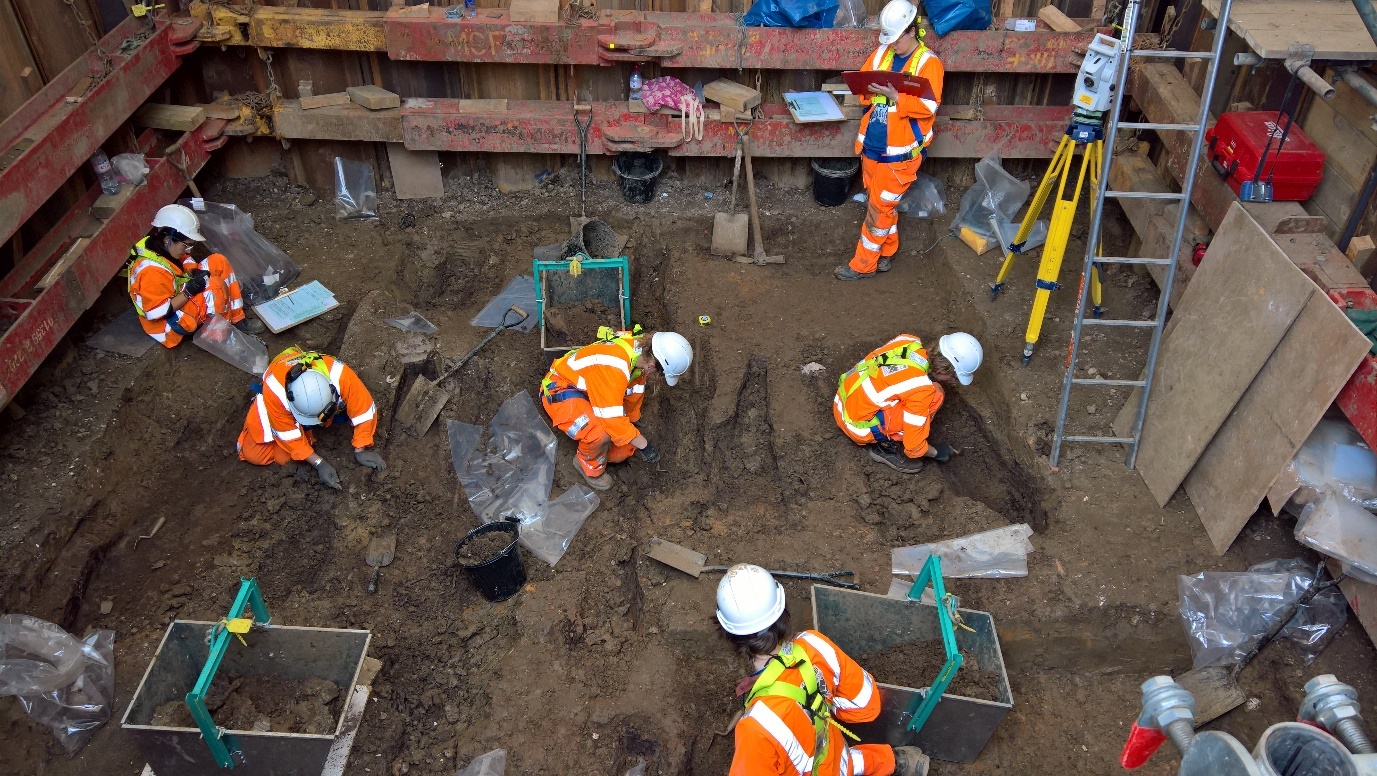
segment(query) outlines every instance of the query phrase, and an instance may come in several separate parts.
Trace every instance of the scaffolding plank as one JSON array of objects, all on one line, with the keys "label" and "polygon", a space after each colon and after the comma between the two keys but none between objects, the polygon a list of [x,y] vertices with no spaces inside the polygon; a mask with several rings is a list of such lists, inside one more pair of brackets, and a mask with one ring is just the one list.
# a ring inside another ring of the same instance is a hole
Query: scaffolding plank
[{"label": "scaffolding plank", "polygon": [[[1313,45],[1315,60],[1377,60],[1377,48],[1350,0],[1306,0],[1303,4],[1285,0],[1233,0],[1230,11],[1229,28],[1243,38],[1257,55],[1270,59],[1284,59],[1292,45]],[[1221,0],[1203,0],[1204,9],[1217,18]]]}]

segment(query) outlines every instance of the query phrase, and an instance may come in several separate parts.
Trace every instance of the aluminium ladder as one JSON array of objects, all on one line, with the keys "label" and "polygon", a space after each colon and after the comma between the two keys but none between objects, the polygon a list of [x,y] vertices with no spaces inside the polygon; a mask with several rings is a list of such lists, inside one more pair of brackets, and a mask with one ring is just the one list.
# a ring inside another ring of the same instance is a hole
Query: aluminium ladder
[{"label": "aluminium ladder", "polygon": [[[1060,398],[1050,462],[1056,468],[1063,442],[1116,443],[1129,445],[1126,466],[1130,471],[1135,465],[1148,401],[1167,314],[1194,183],[1220,59],[1227,34],[1231,0],[1221,0],[1212,50],[1205,52],[1145,49],[1136,51],[1133,46],[1141,0],[1127,0],[1116,74],[1116,88],[1106,133],[1106,147],[1093,208],[1084,269],[1074,321],[1069,359]],[[1201,98],[1197,122],[1193,124],[1118,121],[1127,86],[1131,58],[1208,59],[1209,66]],[[1108,190],[1109,173],[1115,150],[1117,129],[1125,129],[1192,132],[1194,136],[1181,193]],[[1174,235],[1168,257],[1095,257],[1095,248],[1100,242],[1104,208],[1107,198],[1168,200],[1178,202]],[[1154,318],[1147,321],[1085,317],[1089,284],[1083,281],[1095,264],[1157,265],[1167,267]],[[1120,380],[1075,377],[1075,371],[1084,325],[1152,328],[1144,378],[1137,380]],[[1107,387],[1138,387],[1140,391],[1130,437],[1067,435],[1065,427],[1070,394],[1075,385]]]}]

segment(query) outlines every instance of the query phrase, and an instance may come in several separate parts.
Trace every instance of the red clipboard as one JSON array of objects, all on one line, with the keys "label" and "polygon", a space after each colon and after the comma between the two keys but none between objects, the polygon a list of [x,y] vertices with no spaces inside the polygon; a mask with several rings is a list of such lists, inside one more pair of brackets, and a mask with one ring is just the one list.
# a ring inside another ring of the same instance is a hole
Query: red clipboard
[{"label": "red clipboard", "polygon": [[868,88],[871,83],[892,86],[900,93],[916,96],[922,99],[937,101],[935,93],[927,79],[914,75],[898,72],[870,70],[872,71],[845,71],[842,75],[849,89],[854,95],[869,96],[873,94]]}]

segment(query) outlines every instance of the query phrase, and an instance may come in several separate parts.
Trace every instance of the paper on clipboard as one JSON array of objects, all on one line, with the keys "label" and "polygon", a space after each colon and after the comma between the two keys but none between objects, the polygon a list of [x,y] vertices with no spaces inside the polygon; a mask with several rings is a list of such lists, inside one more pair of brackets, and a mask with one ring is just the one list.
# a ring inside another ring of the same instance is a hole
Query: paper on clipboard
[{"label": "paper on clipboard", "polygon": [[827,92],[818,91],[816,92],[791,92],[784,95],[786,104],[795,122],[800,123],[811,123],[847,120],[835,98]]},{"label": "paper on clipboard", "polygon": [[937,98],[929,81],[922,77],[905,73],[886,71],[845,71],[842,75],[848,87],[854,94],[866,96],[873,94],[869,89],[871,83],[891,86],[903,94],[908,94],[936,102]]},{"label": "paper on clipboard", "polygon": [[267,302],[254,306],[253,310],[270,330],[275,334],[318,316],[338,306],[338,303],[333,294],[318,281],[312,282]]}]

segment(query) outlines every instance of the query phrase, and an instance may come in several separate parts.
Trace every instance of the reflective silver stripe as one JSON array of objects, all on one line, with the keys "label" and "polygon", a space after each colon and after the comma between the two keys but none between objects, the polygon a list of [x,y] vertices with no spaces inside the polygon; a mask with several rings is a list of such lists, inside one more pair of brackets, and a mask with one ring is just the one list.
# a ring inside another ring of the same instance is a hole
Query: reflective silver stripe
[{"label": "reflective silver stripe", "polygon": [[857,142],[863,143],[865,138],[864,134],[862,133],[858,133],[857,138]]},{"label": "reflective silver stripe", "polygon": [[627,391],[627,395],[639,394],[643,394],[645,391],[645,384],[637,384],[628,387]]},{"label": "reflective silver stripe", "polygon": [[865,770],[865,763],[863,753],[856,749],[846,747],[845,754],[849,756],[851,767],[849,772],[853,776],[861,776]]},{"label": "reflective silver stripe", "polygon": [[909,424],[920,427],[926,424],[927,418],[926,416],[910,413],[904,410],[903,415],[904,421]]},{"label": "reflective silver stripe", "polygon": [[624,408],[619,406],[614,407],[592,407],[593,416],[601,418],[608,418],[625,417],[625,412]]},{"label": "reflective silver stripe", "polygon": [[286,431],[278,431],[274,429],[272,433],[279,439],[283,441],[291,441],[302,437],[303,433],[300,427],[298,426],[294,428]]},{"label": "reflective silver stripe", "polygon": [[161,343],[166,341],[166,327],[163,333],[150,334],[148,335],[157,342]]},{"label": "reflective silver stripe", "polygon": [[871,432],[869,428],[861,427],[855,425],[847,421],[842,402],[839,397],[834,396],[834,405],[840,410],[842,410],[842,418],[845,426],[859,436],[867,437],[871,436]]},{"label": "reflective silver stripe", "polygon": [[336,390],[342,397],[342,388],[340,382],[344,367],[344,363],[338,359],[334,359],[329,371],[329,379]]},{"label": "reflective silver stripe", "polygon": [[834,695],[833,704],[838,710],[852,710],[864,708],[869,702],[874,690],[873,680],[868,672],[863,672],[863,685],[853,698],[846,698]]},{"label": "reflective silver stripe", "polygon": [[243,308],[243,303],[242,299],[236,299],[230,302],[229,309],[237,310]]},{"label": "reflective silver stripe", "polygon": [[270,375],[265,378],[264,383],[265,387],[272,391],[274,397],[278,399],[281,405],[285,408],[289,408],[289,404],[284,387],[275,375]]},{"label": "reflective silver stripe", "polygon": [[893,397],[914,389],[919,387],[932,386],[931,380],[925,376],[920,377],[912,378],[890,386],[879,392],[879,395],[886,401]]},{"label": "reflective silver stripe", "polygon": [[878,70],[882,65],[886,53],[890,47],[889,45],[882,45],[876,52],[872,60],[871,66],[873,70]]},{"label": "reflective silver stripe", "polygon": [[913,73],[916,75],[933,55],[931,50],[924,50],[919,59],[917,65],[913,69]]},{"label": "reflective silver stripe", "polygon": [[878,251],[881,249],[881,245],[870,240],[863,232],[860,237],[861,244],[869,251]]},{"label": "reflective silver stripe", "polygon": [[878,237],[882,237],[898,232],[898,225],[897,225],[882,229],[868,229],[872,234]]},{"label": "reflective silver stripe", "polygon": [[902,194],[882,190],[880,193],[880,200],[888,202],[898,202],[902,198]]},{"label": "reflective silver stripe", "polygon": [[259,394],[255,400],[255,405],[259,418],[260,424],[262,428],[262,442],[266,444],[273,442],[273,435],[268,412],[263,394]]},{"label": "reflective silver stripe", "polygon": [[605,366],[617,369],[630,380],[630,367],[626,361],[611,355],[592,354],[584,357],[571,356],[567,363],[570,368],[579,371],[591,366]]},{"label": "reflective silver stripe", "polygon": [[892,156],[909,153],[918,148],[921,143],[921,139],[919,139],[910,144],[902,146],[887,146],[887,154]]},{"label": "reflective silver stripe", "polygon": [[[164,318],[171,312],[170,299],[154,308],[144,310],[144,317],[148,319],[160,319]],[[140,297],[140,307],[142,307],[142,300]]]},{"label": "reflective silver stripe", "polygon": [[797,772],[802,776],[812,773],[813,758],[800,741],[772,709],[763,702],[758,701],[753,703],[747,717],[756,721],[783,749]]},{"label": "reflective silver stripe", "polygon": [[370,404],[369,408],[358,416],[352,416],[350,419],[352,423],[356,426],[374,419],[376,415],[376,408],[375,404]]},{"label": "reflective silver stripe", "polygon": [[939,105],[936,101],[923,98],[919,98],[920,102],[929,109],[929,111],[935,114],[939,107]]},{"label": "reflective silver stripe", "polygon": [[840,682],[840,665],[835,650],[825,641],[810,633],[804,632],[798,635],[798,640],[804,641],[820,654],[832,672],[833,678],[832,683],[834,687]]},{"label": "reflective silver stripe", "polygon": [[583,391],[587,390],[586,380],[583,376],[579,376],[576,380],[576,386],[579,390]]}]

